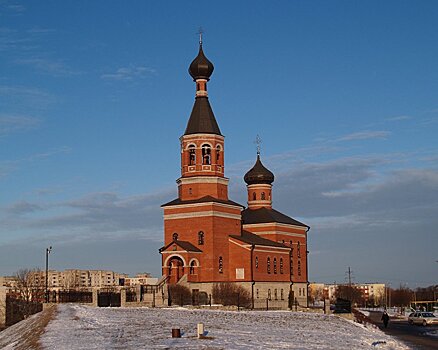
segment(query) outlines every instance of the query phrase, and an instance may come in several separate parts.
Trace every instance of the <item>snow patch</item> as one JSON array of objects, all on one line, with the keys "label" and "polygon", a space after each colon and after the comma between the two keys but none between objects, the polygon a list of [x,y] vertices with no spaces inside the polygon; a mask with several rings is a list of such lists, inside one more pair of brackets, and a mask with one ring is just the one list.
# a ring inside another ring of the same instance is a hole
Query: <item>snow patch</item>
[{"label": "snow patch", "polygon": [[[336,316],[310,313],[251,311],[238,312],[214,310],[198,310],[179,308],[166,309],[150,308],[96,308],[80,305],[64,304],[59,306],[57,317],[49,323],[41,339],[44,349],[59,349],[60,343],[64,349],[161,349],[169,348],[184,349],[289,349],[294,348],[305,349],[409,349],[378,329],[358,326]],[[197,339],[197,323],[204,323],[209,339]],[[180,328],[184,335],[180,338],[171,338],[171,328]]]}]

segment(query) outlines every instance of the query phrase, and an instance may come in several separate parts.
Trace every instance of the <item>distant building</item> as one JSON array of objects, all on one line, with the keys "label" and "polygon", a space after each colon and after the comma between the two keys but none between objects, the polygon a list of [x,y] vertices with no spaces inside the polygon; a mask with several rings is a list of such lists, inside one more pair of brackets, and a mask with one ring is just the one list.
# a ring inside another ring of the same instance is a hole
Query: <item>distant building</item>
[{"label": "distant building", "polygon": [[17,278],[14,276],[0,276],[0,287],[7,287],[12,288],[16,287],[17,282]]},{"label": "distant building", "polygon": [[57,287],[65,289],[86,288],[98,288],[116,286],[121,285],[121,281],[128,277],[128,275],[106,270],[80,270],[73,269],[69,270],[66,270],[62,272],[52,271],[49,272],[49,287]]},{"label": "distant building", "polygon": [[146,274],[138,274],[134,277],[129,277],[125,278],[125,282],[124,285],[127,286],[149,285],[156,285],[158,282],[158,278],[151,277],[150,274],[144,273]]},{"label": "distant building", "polygon": [[[90,270],[69,269],[62,271],[48,270],[48,286],[50,290],[73,290],[99,288],[125,286],[154,285],[158,283],[158,278],[151,277],[148,273],[137,274],[135,277],[131,277],[127,274],[104,270]],[[14,289],[17,285],[17,277],[13,276],[0,276],[0,287],[4,287],[7,289]],[[33,271],[32,282],[36,286],[45,286],[45,271]]]},{"label": "distant building", "polygon": [[[63,271],[49,270],[48,273],[48,287],[52,290],[71,290],[89,288],[97,288],[118,286],[122,284],[124,279],[128,278],[128,275],[111,271],[103,270],[90,270],[68,269]],[[36,285],[41,286],[45,286],[46,271],[41,271],[32,272],[35,274],[34,279]],[[10,277],[9,280],[16,280],[16,277]],[[0,282],[6,278],[4,277],[0,278]]]},{"label": "distant building", "polygon": [[[385,296],[385,284],[379,283],[363,283],[361,284],[353,284],[352,286],[360,290],[365,301],[373,301],[377,304],[383,303]],[[344,284],[332,284],[310,283],[309,288],[309,293],[311,297],[317,300],[329,299],[333,301],[335,297],[337,287]]]}]

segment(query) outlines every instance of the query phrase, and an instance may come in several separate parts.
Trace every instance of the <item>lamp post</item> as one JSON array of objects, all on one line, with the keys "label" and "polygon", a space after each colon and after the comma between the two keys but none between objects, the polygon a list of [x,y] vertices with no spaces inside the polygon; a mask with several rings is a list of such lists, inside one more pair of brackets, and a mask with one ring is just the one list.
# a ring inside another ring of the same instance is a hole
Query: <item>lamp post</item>
[{"label": "lamp post", "polygon": [[50,248],[46,248],[46,266],[45,291],[45,300],[47,304],[49,301],[48,283],[48,279],[49,261],[49,255],[52,249],[52,246],[48,247]]}]

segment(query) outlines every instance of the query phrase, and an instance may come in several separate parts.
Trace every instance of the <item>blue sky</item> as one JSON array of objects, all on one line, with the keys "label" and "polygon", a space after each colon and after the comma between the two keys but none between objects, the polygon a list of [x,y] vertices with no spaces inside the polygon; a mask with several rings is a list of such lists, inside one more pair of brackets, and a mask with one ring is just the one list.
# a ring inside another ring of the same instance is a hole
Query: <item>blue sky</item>
[{"label": "blue sky", "polygon": [[159,248],[163,240],[161,204],[174,199],[179,171],[179,138],[184,131],[194,100],[194,84],[186,71],[198,48],[197,28],[203,26],[205,54],[216,66],[209,85],[210,101],[226,142],[226,174],[230,179],[230,198],[246,205],[246,189],[242,177],[255,161],[254,139],[258,133],[262,139],[262,160],[275,174],[273,207],[311,226],[309,237],[309,277],[311,281],[345,282],[345,271],[351,266],[356,282],[383,281],[397,287],[401,282],[413,288],[438,282],[438,97],[438,3],[434,1],[241,1],[201,2],[92,1],[30,1],[0,0],[0,274],[11,274],[23,267],[43,267],[45,247],[52,245],[51,267],[58,269],[77,268],[109,269],[132,274],[145,271],[160,274]]}]

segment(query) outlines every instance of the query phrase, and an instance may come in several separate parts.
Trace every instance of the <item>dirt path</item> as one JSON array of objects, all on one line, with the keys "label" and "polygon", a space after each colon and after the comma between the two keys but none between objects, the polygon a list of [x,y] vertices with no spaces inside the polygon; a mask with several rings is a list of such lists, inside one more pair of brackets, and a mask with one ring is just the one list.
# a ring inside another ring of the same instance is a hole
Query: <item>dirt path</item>
[{"label": "dirt path", "polygon": [[0,349],[28,350],[30,349],[41,350],[41,346],[39,343],[40,336],[44,333],[45,328],[49,322],[51,320],[55,317],[57,310],[57,306],[52,306],[39,313],[32,316],[27,319],[16,324],[0,332]]}]

